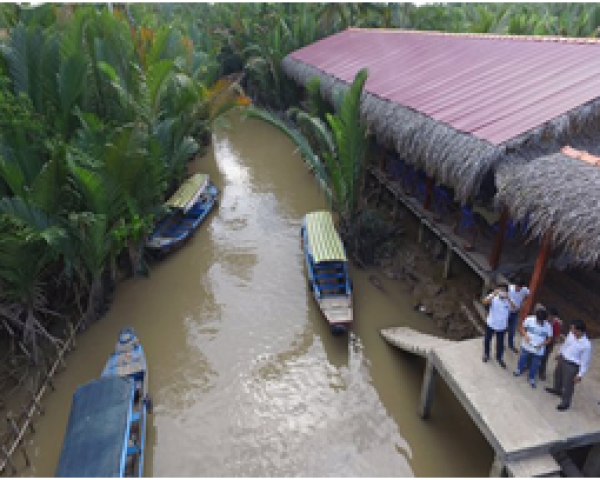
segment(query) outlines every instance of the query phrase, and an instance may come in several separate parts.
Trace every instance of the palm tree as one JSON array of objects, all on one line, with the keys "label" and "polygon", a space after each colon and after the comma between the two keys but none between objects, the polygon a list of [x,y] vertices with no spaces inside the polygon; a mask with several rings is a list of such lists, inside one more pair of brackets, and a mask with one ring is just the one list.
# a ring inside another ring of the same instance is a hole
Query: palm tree
[{"label": "palm tree", "polygon": [[[347,237],[353,234],[357,217],[359,185],[367,149],[367,141],[366,128],[360,117],[360,100],[367,76],[367,70],[362,70],[357,73],[352,84],[337,102],[339,106],[334,114],[327,114],[327,127],[320,119],[293,110],[297,123],[306,130],[310,130],[310,134],[305,135],[295,128],[267,112],[251,108],[249,115],[269,122],[290,137],[298,146],[303,157],[311,167],[325,188],[334,210],[339,216],[342,234]],[[311,136],[313,141],[308,141],[307,136]]]}]

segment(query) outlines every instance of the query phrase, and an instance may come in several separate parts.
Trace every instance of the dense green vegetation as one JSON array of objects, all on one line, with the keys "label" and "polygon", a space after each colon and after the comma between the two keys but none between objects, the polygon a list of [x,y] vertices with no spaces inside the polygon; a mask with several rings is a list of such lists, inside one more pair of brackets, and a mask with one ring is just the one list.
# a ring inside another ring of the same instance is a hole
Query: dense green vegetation
[{"label": "dense green vegetation", "polygon": [[16,331],[21,331],[23,344],[37,362],[39,339],[56,344],[61,342],[47,330],[51,320],[78,311],[88,323],[102,313],[107,292],[111,289],[119,268],[136,272],[143,269],[143,244],[164,199],[185,175],[186,164],[206,143],[213,121],[228,109],[247,103],[230,80],[219,79],[219,71],[194,52],[192,40],[181,30],[165,24],[155,29],[130,25],[124,11],[102,7],[47,6],[22,12],[22,18],[13,19],[9,34],[2,47],[2,75],[0,85],[0,223],[0,317]]},{"label": "dense green vegetation", "polygon": [[314,95],[318,87],[306,89],[300,110],[300,91],[283,75],[280,62],[290,52],[349,26],[423,29],[511,34],[541,34],[571,36],[599,36],[600,4],[437,4],[418,7],[411,4],[353,3],[317,4],[207,3],[203,4],[165,4],[45,5],[35,8],[0,4],[0,322],[0,328],[15,331],[36,360],[40,344],[61,343],[51,332],[56,319],[80,314],[89,322],[98,316],[119,271],[144,271],[143,243],[165,198],[186,173],[186,163],[208,144],[213,123],[227,110],[247,103],[236,80],[256,105],[279,113],[288,112],[286,118],[298,143],[304,145],[325,188],[331,192],[334,206],[349,225],[356,216],[357,182],[365,156],[365,140],[358,116],[357,100],[364,77],[336,111]]}]

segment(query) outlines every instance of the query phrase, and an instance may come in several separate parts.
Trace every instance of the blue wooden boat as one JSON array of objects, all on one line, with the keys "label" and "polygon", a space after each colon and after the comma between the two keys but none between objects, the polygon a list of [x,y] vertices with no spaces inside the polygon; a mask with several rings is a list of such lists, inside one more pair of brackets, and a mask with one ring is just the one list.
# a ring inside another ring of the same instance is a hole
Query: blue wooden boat
[{"label": "blue wooden boat", "polygon": [[218,190],[207,175],[198,173],[187,179],[166,203],[170,213],[161,219],[156,225],[146,242],[146,248],[151,252],[159,256],[163,256],[181,246],[195,231],[214,206],[218,195]]},{"label": "blue wooden boat", "polygon": [[132,328],[126,328],[121,331],[114,351],[109,358],[100,378],[92,381],[78,388],[73,396],[72,406],[55,476],[60,477],[141,477],[143,472],[147,415],[150,404],[148,393],[148,375],[145,354]]},{"label": "blue wooden boat", "polygon": [[342,334],[347,332],[353,320],[352,287],[349,275],[347,257],[341,240],[334,226],[332,217],[328,211],[308,213],[302,221],[301,234],[307,269],[309,286],[318,305],[329,324],[333,335]]}]

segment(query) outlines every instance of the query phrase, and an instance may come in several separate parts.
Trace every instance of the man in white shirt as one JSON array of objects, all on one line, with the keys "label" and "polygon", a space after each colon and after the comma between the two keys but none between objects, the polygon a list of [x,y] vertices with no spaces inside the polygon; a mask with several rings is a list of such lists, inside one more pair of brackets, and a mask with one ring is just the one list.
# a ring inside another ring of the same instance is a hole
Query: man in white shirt
[{"label": "man in white shirt", "polygon": [[589,367],[591,359],[591,343],[587,337],[586,332],[586,326],[584,322],[580,320],[575,320],[572,325],[569,333],[560,349],[559,355],[557,357],[558,362],[554,374],[554,383],[553,388],[546,388],[548,392],[558,395],[562,397],[562,402],[556,407],[560,411],[567,410],[570,406],[574,390],[575,384],[580,382],[587,371]]},{"label": "man in white shirt", "polygon": [[514,339],[518,323],[519,323],[519,316],[521,307],[524,301],[530,293],[530,290],[525,286],[525,282],[520,279],[516,279],[514,284],[510,284],[508,290],[508,294],[514,306],[511,309],[508,320],[508,346],[513,352],[518,353],[514,345]]},{"label": "man in white shirt", "polygon": [[488,295],[482,302],[484,306],[489,306],[489,310],[486,322],[486,326],[484,340],[484,351],[483,362],[488,362],[490,355],[490,345],[492,337],[496,335],[496,359],[503,369],[507,367],[503,360],[504,346],[504,338],[508,323],[508,318],[510,311],[514,306],[508,295],[508,285],[502,283],[498,288]]},{"label": "man in white shirt", "polygon": [[530,363],[528,378],[532,387],[536,388],[536,382],[535,378],[542,361],[547,346],[552,340],[553,333],[551,324],[547,321],[548,316],[546,310],[542,308],[538,308],[533,316],[528,316],[520,327],[520,331],[522,339],[520,355],[517,368],[513,375],[520,376],[525,369],[527,364]]}]

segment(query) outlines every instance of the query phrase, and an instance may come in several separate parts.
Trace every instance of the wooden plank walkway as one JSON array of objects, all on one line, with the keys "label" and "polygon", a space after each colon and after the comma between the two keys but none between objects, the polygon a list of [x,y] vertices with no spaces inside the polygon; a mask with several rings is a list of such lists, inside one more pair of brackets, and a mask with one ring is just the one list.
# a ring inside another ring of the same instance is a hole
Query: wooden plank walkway
[{"label": "wooden plank walkway", "polygon": [[[419,200],[404,193],[399,183],[388,180],[385,175],[378,167],[370,166],[368,172],[380,185],[380,187],[384,188],[419,220],[419,239],[422,238],[424,228],[428,229],[444,243],[447,249],[444,276],[449,276],[451,254],[455,254],[463,260],[483,281],[483,290],[487,289],[492,283],[499,281],[507,281],[503,273],[491,269],[487,256],[477,249],[468,251],[465,247],[467,240],[453,231],[453,226],[436,220],[434,212],[426,210]],[[503,257],[508,257],[510,248],[506,244]],[[504,267],[508,266],[505,260]],[[536,259],[532,257],[531,263]]]},{"label": "wooden plank walkway", "polygon": [[436,404],[432,401],[435,378],[439,375],[450,388],[493,448],[501,466],[519,475],[529,470],[546,475],[552,474],[554,467],[546,455],[575,447],[600,443],[600,355],[600,340],[593,340],[593,359],[588,373],[581,384],[577,385],[571,409],[561,413],[555,409],[561,399],[547,393],[543,387],[550,386],[554,359],[549,360],[549,382],[538,382],[538,387],[534,389],[527,383],[525,375],[515,379],[512,374],[516,366],[517,356],[510,351],[504,356],[508,369],[502,369],[493,359],[486,363],[482,362],[482,338],[454,342],[444,341],[436,342],[417,332],[409,332],[409,328],[387,329],[383,336],[392,344],[406,351],[419,353],[429,345],[423,388],[421,414],[425,419]]}]

